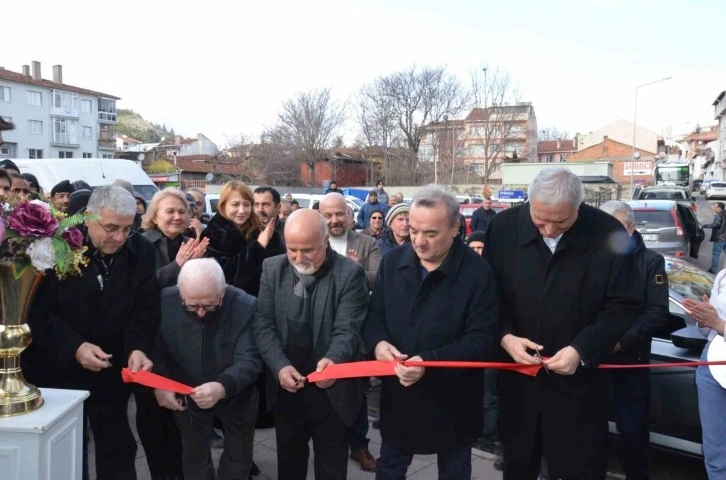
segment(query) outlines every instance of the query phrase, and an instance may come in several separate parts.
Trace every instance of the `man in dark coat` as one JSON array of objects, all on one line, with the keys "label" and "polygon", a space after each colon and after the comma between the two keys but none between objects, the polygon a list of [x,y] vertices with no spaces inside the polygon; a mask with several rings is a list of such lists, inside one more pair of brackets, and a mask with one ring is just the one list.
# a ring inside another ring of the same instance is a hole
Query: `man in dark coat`
[{"label": "man in dark coat", "polygon": [[712,262],[711,266],[707,271],[711,273],[717,273],[719,269],[719,262],[721,253],[726,249],[726,205],[722,202],[717,202],[711,206],[714,213],[714,220],[709,224],[704,224],[702,228],[711,228],[712,230],[710,240],[713,244],[712,255]]},{"label": "man in dark coat", "polygon": [[480,207],[475,210],[472,215],[470,225],[472,232],[479,231],[485,232],[496,214],[494,210],[491,209],[492,202],[490,198],[484,198]]},{"label": "man in dark coat", "polygon": [[268,405],[274,409],[279,479],[302,480],[306,478],[309,453],[308,441],[313,440],[315,478],[319,480],[337,480],[346,478],[351,426],[356,418],[367,385],[360,379],[329,380],[306,386],[304,376],[315,370],[323,370],[328,364],[356,361],[361,356],[360,332],[366,317],[368,297],[367,281],[362,267],[356,262],[338,254],[328,247],[327,227],[323,216],[310,208],[294,211],[285,223],[286,254],[264,260],[254,325],[256,342],[267,368]]},{"label": "man in dark coat", "polygon": [[[613,216],[622,223],[631,239],[629,251],[636,259],[639,273],[643,283],[643,309],[635,323],[617,343],[607,363],[624,364],[650,364],[651,340],[654,334],[667,322],[669,313],[669,293],[668,280],[663,256],[645,247],[642,237],[635,227],[633,208],[625,202],[614,200],[605,203],[599,208]],[[648,464],[649,430],[648,419],[650,400],[650,380],[651,372],[647,369],[609,370],[612,398],[612,409],[619,434],[619,455],[627,479],[650,479]]]},{"label": "man in dark coat", "polygon": [[[33,342],[23,354],[22,361],[24,372],[30,382],[42,387],[90,390],[90,396],[84,404],[85,416],[94,434],[96,471],[98,479],[136,479],[135,462],[136,444],[128,422],[127,411],[130,389],[122,382],[120,368],[127,366],[133,371],[152,369],[152,364],[147,356],[157,331],[160,316],[159,293],[155,269],[156,252],[153,246],[139,235],[128,236],[132,230],[136,207],[133,196],[119,186],[98,187],[89,198],[87,210],[100,218],[87,221],[85,243],[89,262],[80,275],[58,280],[54,274],[47,274],[40,287],[28,321],[33,331]],[[87,450],[85,441],[83,470],[87,474]]]},{"label": "man in dark coat", "polygon": [[504,480],[528,480],[537,478],[543,451],[552,478],[583,479],[597,478],[607,432],[608,386],[606,379],[596,368],[603,357],[610,353],[642,308],[642,288],[634,258],[627,255],[628,237],[621,224],[608,214],[582,203],[585,193],[578,177],[565,168],[546,168],[540,171],[529,188],[530,202],[497,214],[487,233],[485,253],[493,268],[501,290],[501,346],[519,364],[545,364],[535,378],[508,371],[500,371],[500,435],[504,450]]},{"label": "man in dark coat", "polygon": [[[459,206],[455,197],[438,185],[428,185],[414,197],[409,214],[411,242],[391,251],[383,258],[370,301],[369,314],[364,333],[364,343],[379,360],[405,359],[481,361],[492,359],[498,347],[498,295],[493,273],[486,261],[457,238],[459,222]],[[377,479],[403,479],[414,454],[438,454],[439,478],[466,479],[471,478],[471,450],[473,442],[482,432],[483,371],[470,369],[428,369],[400,365],[395,368],[397,376],[383,378],[380,404],[382,445],[377,465]]]}]

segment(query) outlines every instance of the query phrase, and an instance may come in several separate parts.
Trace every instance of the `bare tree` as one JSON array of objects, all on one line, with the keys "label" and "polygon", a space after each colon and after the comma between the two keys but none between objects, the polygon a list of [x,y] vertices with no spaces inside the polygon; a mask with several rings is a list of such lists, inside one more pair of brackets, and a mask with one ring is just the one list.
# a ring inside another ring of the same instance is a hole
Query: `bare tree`
[{"label": "bare tree", "polygon": [[556,126],[549,126],[543,128],[539,130],[538,135],[538,141],[545,141],[562,140],[569,139],[569,135],[567,131],[563,131],[559,130]]},{"label": "bare tree", "polygon": [[469,120],[470,124],[467,141],[467,153],[469,168],[473,168],[486,185],[502,161],[518,161],[522,158],[528,158],[533,147],[536,154],[536,125],[533,131],[527,131],[526,120],[532,106],[520,103],[520,93],[507,72],[498,68],[485,67],[471,72],[472,96],[475,108]]},{"label": "bare tree", "polygon": [[336,136],[346,119],[344,107],[339,105],[331,99],[330,89],[312,90],[308,92],[300,93],[282,103],[276,126],[269,133],[271,142],[286,148],[308,166],[311,173],[311,187],[315,182],[315,170],[316,162],[323,158],[326,149],[331,147],[336,140]]}]

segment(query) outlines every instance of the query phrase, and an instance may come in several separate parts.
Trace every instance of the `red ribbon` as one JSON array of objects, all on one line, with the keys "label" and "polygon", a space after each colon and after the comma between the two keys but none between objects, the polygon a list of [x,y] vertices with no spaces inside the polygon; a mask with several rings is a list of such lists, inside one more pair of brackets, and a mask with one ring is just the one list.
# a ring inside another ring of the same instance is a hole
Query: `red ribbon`
[{"label": "red ribbon", "polygon": [[[430,368],[493,368],[516,371],[529,376],[536,376],[543,367],[542,365],[529,365],[508,363],[486,362],[438,361],[404,361],[400,362],[394,361],[367,361],[328,365],[323,371],[310,373],[307,377],[308,382],[316,382],[324,380],[350,378],[378,376],[395,376],[395,365],[400,363],[406,366],[418,366]],[[653,364],[628,364],[624,365],[612,364],[602,364],[597,368],[604,369],[645,368],[680,367],[693,367],[711,365],[726,365],[726,360],[722,361],[704,362],[706,361]]]},{"label": "red ribbon", "polygon": [[[536,376],[543,367],[542,365],[527,365],[511,363],[489,362],[441,361],[378,361],[374,360],[328,365],[322,372],[312,372],[305,378],[312,383],[324,380],[368,377],[395,376],[395,366],[399,363],[406,366],[418,366],[430,368],[494,368],[505,370],[517,371],[528,376]],[[133,374],[128,368],[122,368],[122,378],[125,383],[136,383],[150,387],[186,395],[191,394],[194,388],[150,372],[142,370]],[[704,361],[651,364],[602,364],[597,368],[604,369],[662,368],[669,367],[692,367],[712,365],[726,365],[726,360],[708,362]]]},{"label": "red ribbon", "polygon": [[135,373],[131,372],[128,368],[122,368],[122,378],[124,383],[136,383],[156,389],[171,391],[179,394],[188,395],[192,393],[194,388],[148,371],[141,370]]}]

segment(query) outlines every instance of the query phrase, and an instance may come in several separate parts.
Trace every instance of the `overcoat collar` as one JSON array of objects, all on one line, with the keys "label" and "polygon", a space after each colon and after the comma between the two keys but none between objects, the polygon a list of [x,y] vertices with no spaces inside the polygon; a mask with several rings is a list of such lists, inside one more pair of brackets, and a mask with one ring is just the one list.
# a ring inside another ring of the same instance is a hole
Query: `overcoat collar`
[{"label": "overcoat collar", "polygon": [[[592,208],[582,203],[578,210],[578,218],[571,228],[563,234],[562,240],[566,246],[571,246],[581,251],[586,251],[589,245],[590,241],[587,230],[587,223],[588,210]],[[530,203],[528,202],[523,205],[515,208],[520,208],[517,217],[519,236],[519,246],[522,247],[541,238],[541,235],[531,219],[530,208]]]}]

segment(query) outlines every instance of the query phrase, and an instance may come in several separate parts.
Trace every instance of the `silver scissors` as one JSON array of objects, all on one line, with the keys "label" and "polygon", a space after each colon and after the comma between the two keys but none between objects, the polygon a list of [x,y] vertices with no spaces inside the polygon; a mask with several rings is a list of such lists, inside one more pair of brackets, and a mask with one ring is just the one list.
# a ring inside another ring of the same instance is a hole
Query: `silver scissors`
[{"label": "silver scissors", "polygon": [[548,368],[544,362],[539,352],[539,350],[535,349],[533,354],[538,360],[539,358],[540,363],[548,375],[550,374],[550,372]]}]

